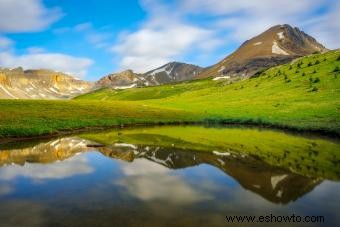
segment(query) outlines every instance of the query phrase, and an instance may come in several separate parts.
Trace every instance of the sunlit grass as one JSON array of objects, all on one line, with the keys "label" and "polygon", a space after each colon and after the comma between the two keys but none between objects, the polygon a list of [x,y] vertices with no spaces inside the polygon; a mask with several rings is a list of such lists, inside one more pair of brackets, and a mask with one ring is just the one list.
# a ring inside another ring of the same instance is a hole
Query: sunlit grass
[{"label": "sunlit grass", "polygon": [[104,89],[78,97],[74,100],[66,101],[8,100],[0,100],[0,136],[29,136],[47,134],[87,127],[102,126],[111,126],[123,124],[144,124],[174,122],[207,122],[230,123],[248,123],[291,128],[301,130],[315,130],[340,134],[340,70],[339,51],[333,51],[328,53],[313,55],[299,59],[290,64],[272,68],[251,79],[240,81],[214,81],[210,78],[203,80],[153,87],[131,89],[122,91]]},{"label": "sunlit grass", "polygon": [[169,107],[187,111],[197,114],[200,118],[213,122],[233,122],[265,124],[299,129],[327,131],[340,133],[340,72],[336,70],[340,65],[340,51],[334,51],[324,54],[313,55],[295,60],[292,64],[288,64],[270,69],[252,79],[234,82],[220,81],[214,81],[210,79],[154,87],[142,88],[120,91],[105,89],[94,93],[81,96],[76,99],[119,100],[144,102],[147,106],[162,107]]}]

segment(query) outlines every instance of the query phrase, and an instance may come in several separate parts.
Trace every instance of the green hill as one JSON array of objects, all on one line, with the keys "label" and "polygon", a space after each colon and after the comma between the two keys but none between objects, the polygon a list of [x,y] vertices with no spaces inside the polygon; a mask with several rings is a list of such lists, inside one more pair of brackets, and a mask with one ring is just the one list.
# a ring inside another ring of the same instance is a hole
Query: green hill
[{"label": "green hill", "polygon": [[133,103],[142,103],[150,107],[161,108],[168,107],[189,112],[203,120],[223,122],[258,123],[300,129],[326,131],[340,133],[340,51],[332,51],[327,53],[312,55],[295,60],[291,63],[269,69],[248,80],[230,82],[225,80],[213,81],[210,77],[209,79],[152,87],[121,90],[104,89],[77,97],[76,100],[114,100],[129,101]]},{"label": "green hill", "polygon": [[325,54],[317,54],[295,60],[293,63],[273,68],[259,74],[254,78],[240,81],[212,80],[211,78],[188,82],[161,86],[121,90],[103,89],[78,97],[74,100],[63,101],[41,100],[0,100],[0,137],[21,136],[31,136],[56,133],[61,131],[78,129],[86,127],[109,126],[125,124],[151,124],[165,122],[200,122],[249,123],[262,124],[306,130],[315,130],[340,134],[340,51],[332,51]]}]

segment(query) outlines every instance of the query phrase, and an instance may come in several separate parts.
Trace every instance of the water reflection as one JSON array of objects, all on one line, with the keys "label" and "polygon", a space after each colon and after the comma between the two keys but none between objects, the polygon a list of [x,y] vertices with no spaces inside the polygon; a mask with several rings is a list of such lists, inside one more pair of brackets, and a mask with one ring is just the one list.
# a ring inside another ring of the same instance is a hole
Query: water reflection
[{"label": "water reflection", "polygon": [[178,176],[171,174],[169,170],[165,167],[143,159],[135,160],[132,166],[123,166],[121,169],[125,177],[121,179],[117,182],[117,185],[124,187],[130,194],[143,201],[168,201],[172,203],[180,205],[189,204],[210,199],[212,199],[212,197],[194,188]]},{"label": "water reflection", "polygon": [[[337,168],[329,164],[328,157],[333,157],[334,153],[323,154],[323,149],[328,152],[338,144],[321,140],[316,141],[313,150],[319,153],[320,161],[315,156],[307,157],[296,165],[317,167],[322,175],[316,172],[306,175],[304,171],[300,172],[272,160],[271,155],[289,154],[294,149],[288,146],[271,152],[276,141],[263,147],[257,144],[251,146],[262,148],[260,156],[255,155],[247,149],[248,144],[244,144],[242,151],[237,151],[238,144],[230,138],[224,140],[219,144],[213,144],[207,140],[191,141],[181,138],[156,134],[154,129],[135,132],[116,131],[98,134],[90,134],[41,141],[10,145],[0,146],[0,203],[2,226],[108,226],[117,225],[162,226],[171,223],[180,226],[195,226],[199,225],[222,226],[226,224],[224,216],[228,214],[253,215],[280,214],[325,215],[330,223],[337,224],[336,213],[340,202],[336,195],[340,188],[339,183],[327,181],[327,175],[331,178],[338,175],[332,171]],[[314,139],[301,138],[303,144],[310,144]],[[16,214],[21,208],[31,210],[26,214]],[[229,144],[235,144],[234,150]]]},{"label": "water reflection", "polygon": [[86,140],[79,138],[73,137],[65,138],[55,139],[48,142],[43,142],[31,147],[25,147],[25,143],[21,144],[25,148],[7,149],[0,149],[0,166],[8,165],[12,164],[23,165],[26,163],[52,163],[57,161],[61,161],[71,157],[80,152],[88,150],[87,144],[90,142]]},{"label": "water reflection", "polygon": [[[60,179],[81,174],[88,174],[94,171],[85,156],[77,156],[82,152],[96,150],[108,157],[134,163],[134,168],[122,166],[121,170],[126,177],[116,184],[125,186],[127,190],[141,199],[146,200],[159,198],[163,195],[172,196],[175,202],[208,198],[192,190],[180,181],[176,181],[176,176],[168,175],[169,169],[177,169],[207,164],[215,167],[232,177],[244,188],[253,192],[274,203],[286,203],[293,201],[307,193],[320,183],[322,179],[306,177],[296,174],[282,168],[272,166],[260,160],[249,155],[225,152],[201,152],[147,145],[138,145],[122,143],[115,143],[109,146],[91,148],[94,142],[80,138],[72,137],[58,139],[28,148],[0,151],[0,166],[4,166],[0,170],[0,180],[12,180],[19,176],[32,178],[36,180],[51,179]],[[176,185],[176,192],[165,191],[170,190],[166,185]],[[39,165],[39,164],[55,163],[53,165]],[[9,190],[3,187],[3,193]]]}]

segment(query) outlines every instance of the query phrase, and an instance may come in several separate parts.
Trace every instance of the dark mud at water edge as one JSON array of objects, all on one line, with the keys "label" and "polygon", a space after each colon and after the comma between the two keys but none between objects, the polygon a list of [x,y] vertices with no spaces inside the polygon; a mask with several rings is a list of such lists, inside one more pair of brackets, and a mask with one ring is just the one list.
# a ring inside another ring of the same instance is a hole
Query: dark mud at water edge
[{"label": "dark mud at water edge", "polygon": [[[264,129],[232,127],[228,128],[220,128],[196,126],[165,126],[149,128],[134,128],[81,134],[74,136],[0,145],[0,226],[201,226],[221,226],[232,225],[226,221],[226,215],[278,215],[323,216],[325,223],[280,223],[284,226],[340,226],[340,220],[340,144],[337,140],[315,137],[309,137]],[[264,223],[234,223],[234,225],[256,226]],[[266,223],[269,227],[278,223]]]}]

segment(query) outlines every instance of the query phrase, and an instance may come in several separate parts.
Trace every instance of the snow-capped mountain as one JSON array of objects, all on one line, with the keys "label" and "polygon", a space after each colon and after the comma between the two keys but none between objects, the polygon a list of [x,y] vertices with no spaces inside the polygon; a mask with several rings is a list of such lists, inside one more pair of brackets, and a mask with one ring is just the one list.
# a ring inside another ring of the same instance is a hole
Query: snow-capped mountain
[{"label": "snow-capped mountain", "polygon": [[200,78],[215,77],[215,79],[242,78],[246,78],[250,77],[260,70],[288,62],[295,58],[311,54],[317,52],[324,52],[328,50],[312,37],[297,28],[294,28],[289,25],[278,25],[271,28],[259,35],[245,42],[233,53],[218,63],[208,68],[201,73]]},{"label": "snow-capped mountain", "polygon": [[110,87],[116,89],[126,89],[135,87],[152,86],[164,84],[173,82],[177,82],[194,79],[201,73],[203,69],[201,67],[189,64],[177,62],[171,62],[160,67],[150,71],[143,74],[139,74],[135,73],[131,70],[127,70],[122,72],[110,74],[102,78],[96,82],[96,87]]},{"label": "snow-capped mountain", "polygon": [[177,62],[170,62],[160,67],[145,73],[143,76],[146,80],[151,81],[157,84],[161,84],[174,82],[178,82],[182,81],[195,79],[202,72],[203,68],[200,67],[195,65]]}]

